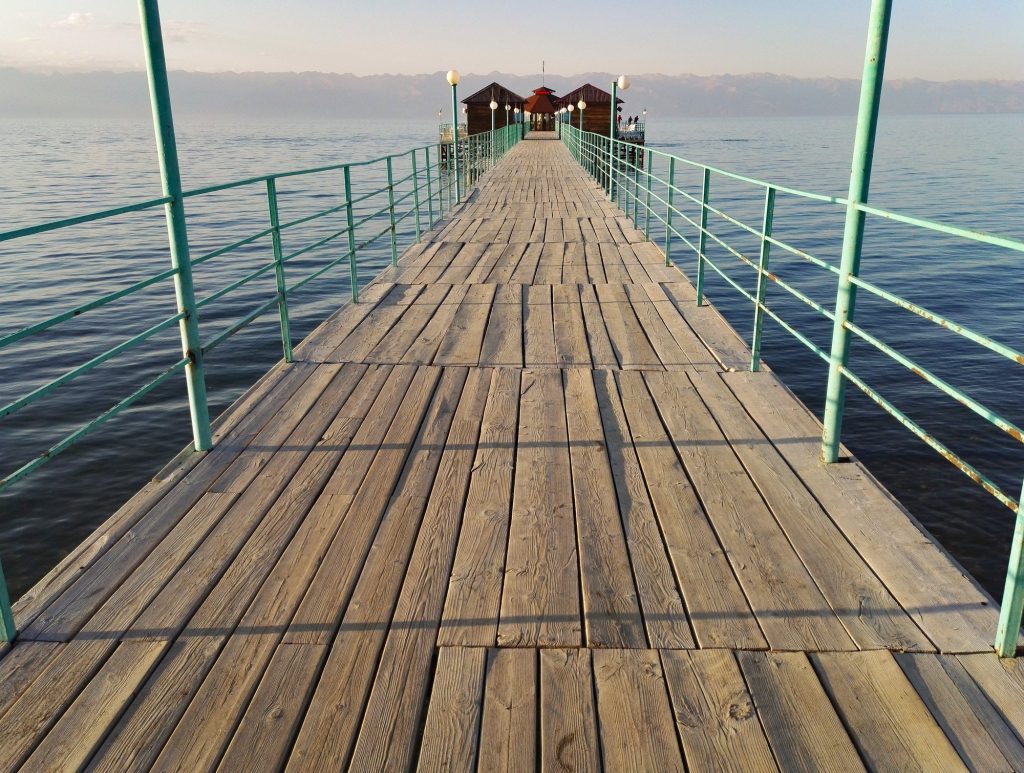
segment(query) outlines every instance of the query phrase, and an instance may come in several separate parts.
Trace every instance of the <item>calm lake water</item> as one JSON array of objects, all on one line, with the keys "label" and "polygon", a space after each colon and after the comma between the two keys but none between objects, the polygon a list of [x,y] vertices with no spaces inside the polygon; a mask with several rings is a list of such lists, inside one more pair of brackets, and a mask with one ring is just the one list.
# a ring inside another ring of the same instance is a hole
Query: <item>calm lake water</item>
[{"label": "calm lake water", "polygon": [[[0,495],[0,554],[15,597],[30,586],[148,480],[191,439],[183,379],[176,376],[70,450]],[[1019,238],[1024,237],[1019,181],[1024,177],[1024,115],[883,117],[870,199],[877,206]],[[149,124],[0,122],[0,231],[159,196],[156,158]],[[849,447],[981,582],[999,595],[1014,516],[851,386],[843,438]],[[167,268],[166,231],[160,209],[0,245],[0,335]],[[887,289],[1015,347],[1022,348],[1019,300],[1024,294],[1023,256],[869,219],[861,275]],[[659,120],[652,115],[647,128],[651,147],[772,182],[832,195],[845,195],[854,118]],[[179,122],[178,137],[186,188],[271,172],[365,159],[435,141],[435,126],[428,122],[248,125]],[[0,475],[9,473],[174,363],[180,352],[174,326],[0,423]],[[863,292],[856,308],[859,324],[1019,425],[1024,419],[1024,377],[1020,367]],[[165,282],[10,348],[0,363],[0,405],[8,402],[174,313],[171,282]],[[854,346],[852,370],[1016,497],[1024,468],[1020,445],[869,346]],[[215,416],[280,358],[280,337],[274,312],[218,347],[207,360],[211,413]],[[265,189],[257,185],[187,202],[193,258],[267,227]],[[773,231],[779,239],[837,265],[845,213],[835,205],[812,203],[779,194]],[[819,416],[827,369],[814,354],[769,320],[762,349],[763,358]],[[340,265],[290,300],[296,342],[348,298],[347,269]],[[281,182],[282,219],[298,218],[342,201],[340,172]],[[201,299],[265,263],[270,256],[269,240],[260,240],[196,268],[197,293]],[[203,310],[201,320],[205,341],[272,296],[274,277],[270,273]],[[829,308],[834,302],[834,276],[775,248],[771,267],[784,279]],[[730,215],[758,226],[764,191],[717,177],[712,180],[712,203]],[[809,307],[770,285],[769,304],[785,319],[826,350],[832,326]],[[742,335],[749,337],[752,321],[750,305],[711,272],[707,293]],[[290,263],[289,279],[303,277],[342,255],[337,240]],[[342,225],[318,221],[285,236],[286,252],[328,235]],[[719,247],[709,255],[746,289],[753,289],[752,271]],[[390,248],[383,240],[359,262],[363,282],[387,264]],[[757,240],[732,226],[715,230],[741,253],[757,258]],[[700,174],[680,166],[677,180],[699,195]],[[356,191],[367,190],[382,178],[372,169],[355,174]],[[672,255],[692,277],[693,255],[677,242]],[[413,238],[411,217],[403,225],[403,242]],[[369,238],[381,225],[370,221],[360,238]],[[396,177],[408,174],[409,166],[397,164]]]}]

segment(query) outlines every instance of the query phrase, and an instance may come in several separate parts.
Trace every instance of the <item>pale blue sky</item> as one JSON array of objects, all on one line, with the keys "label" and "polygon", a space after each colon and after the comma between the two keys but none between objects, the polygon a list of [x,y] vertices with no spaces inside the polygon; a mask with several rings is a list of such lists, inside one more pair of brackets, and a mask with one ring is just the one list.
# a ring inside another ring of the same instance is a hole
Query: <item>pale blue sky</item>
[{"label": "pale blue sky", "polygon": [[[593,71],[711,74],[769,72],[805,77],[856,77],[861,69],[869,0],[677,0],[558,2],[527,0],[513,2],[378,0],[356,3],[344,0],[163,0],[161,4],[170,67],[206,71],[323,71],[356,73],[426,73],[455,67],[463,72],[537,73],[544,58],[549,72],[570,75]],[[1024,0],[895,0],[887,75],[941,80],[967,78],[1024,79]],[[131,0],[4,0],[0,6],[0,66],[87,70],[137,69],[143,66],[136,3]]]}]

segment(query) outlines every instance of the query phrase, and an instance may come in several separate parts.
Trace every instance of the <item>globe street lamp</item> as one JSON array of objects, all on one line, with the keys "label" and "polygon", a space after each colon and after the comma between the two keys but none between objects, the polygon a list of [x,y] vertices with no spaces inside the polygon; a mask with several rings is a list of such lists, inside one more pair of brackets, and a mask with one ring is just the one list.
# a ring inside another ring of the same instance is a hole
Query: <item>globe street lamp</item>
[{"label": "globe street lamp", "polygon": [[458,143],[458,118],[457,87],[460,77],[458,71],[453,69],[447,72],[446,78],[452,89],[452,108],[453,166],[456,188],[456,203],[461,202],[461,182],[459,174]]},{"label": "globe street lamp", "polygon": [[608,189],[609,197],[613,199],[613,177],[612,170],[613,166],[614,146],[617,139],[617,118],[618,114],[617,97],[617,89],[628,90],[630,83],[629,78],[625,75],[620,75],[617,80],[612,82],[610,122],[609,151],[608,158],[609,182]]},{"label": "globe street lamp", "polygon": [[495,112],[498,106],[497,102],[492,99],[489,104],[489,106],[491,113],[491,131],[493,132],[495,129]]},{"label": "globe street lamp", "polygon": [[583,131],[583,123],[584,111],[587,105],[587,103],[581,98],[577,104],[580,112],[579,126],[580,124],[580,130]]}]

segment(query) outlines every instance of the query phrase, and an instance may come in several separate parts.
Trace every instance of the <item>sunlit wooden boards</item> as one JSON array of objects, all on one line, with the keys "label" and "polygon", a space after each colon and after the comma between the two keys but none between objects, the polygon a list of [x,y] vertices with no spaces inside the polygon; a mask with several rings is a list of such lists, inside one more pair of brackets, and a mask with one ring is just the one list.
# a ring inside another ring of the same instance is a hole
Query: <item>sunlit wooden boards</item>
[{"label": "sunlit wooden boards", "polygon": [[16,606],[24,638],[0,656],[0,769],[335,770],[695,770],[1024,769],[1024,676],[1014,661],[998,661],[989,649],[995,606],[858,463],[822,467],[816,458],[821,426],[769,371],[749,374],[749,350],[712,306],[696,307],[694,289],[603,195],[556,140],[537,136],[517,146],[442,223],[296,348],[296,363],[278,365],[218,422],[214,451],[178,461],[113,517]]}]

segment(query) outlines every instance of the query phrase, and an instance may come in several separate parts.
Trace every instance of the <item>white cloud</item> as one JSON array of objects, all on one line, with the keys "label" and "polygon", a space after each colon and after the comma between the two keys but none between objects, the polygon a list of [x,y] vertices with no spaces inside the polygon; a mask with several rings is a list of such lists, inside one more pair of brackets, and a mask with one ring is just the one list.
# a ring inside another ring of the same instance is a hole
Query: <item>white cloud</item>
[{"label": "white cloud", "polygon": [[91,24],[94,19],[94,14],[90,12],[71,12],[68,16],[53,23],[51,26],[56,27],[82,27]]}]

